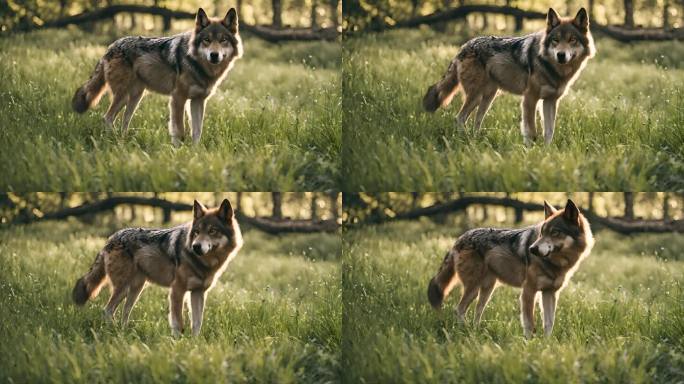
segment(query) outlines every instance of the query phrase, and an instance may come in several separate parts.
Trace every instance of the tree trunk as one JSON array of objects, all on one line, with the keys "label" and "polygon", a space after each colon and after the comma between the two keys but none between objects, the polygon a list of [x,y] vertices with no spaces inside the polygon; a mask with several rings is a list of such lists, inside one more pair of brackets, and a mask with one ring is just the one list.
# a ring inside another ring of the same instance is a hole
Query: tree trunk
[{"label": "tree trunk", "polygon": [[417,14],[418,8],[420,4],[420,0],[411,0],[411,13],[412,17],[415,17]]},{"label": "tree trunk", "polygon": [[338,7],[339,3],[340,0],[330,0],[330,5],[331,17],[334,27],[338,27],[339,23]]},{"label": "tree trunk", "polygon": [[329,195],[330,208],[330,212],[332,215],[333,219],[337,220],[339,216],[338,201],[338,194],[335,192],[330,192]]},{"label": "tree trunk", "polygon": [[236,203],[235,205],[236,211],[241,212],[242,210],[241,206],[242,202],[242,192],[237,192]]},{"label": "tree trunk", "polygon": [[588,211],[593,212],[594,210],[594,192],[589,192],[588,195]]},{"label": "tree trunk", "polygon": [[311,211],[310,220],[314,221],[318,219],[317,208],[317,198],[316,193],[312,192],[310,209]]},{"label": "tree trunk", "polygon": [[283,216],[282,211],[282,193],[280,192],[272,192],[272,200],[273,206],[272,213],[272,217],[278,219],[282,219]]},{"label": "tree trunk", "polygon": [[669,212],[669,203],[670,197],[668,193],[665,193],[664,195],[662,208],[663,212],[662,216],[663,220],[669,220],[670,217]]},{"label": "tree trunk", "polygon": [[589,0],[588,3],[588,16],[591,23],[595,22],[594,21],[594,16],[595,0]]},{"label": "tree trunk", "polygon": [[624,206],[624,217],[627,219],[634,219],[634,193],[632,192],[623,192],[625,208]]},{"label": "tree trunk", "polygon": [[624,18],[624,24],[626,27],[633,28],[634,26],[634,5],[633,0],[623,0],[624,6],[625,17]]},{"label": "tree trunk", "polygon": [[272,19],[272,25],[277,28],[282,28],[282,5],[281,0],[272,0],[272,10],[273,14]]},{"label": "tree trunk", "polygon": [[317,6],[318,0],[312,0],[310,18],[310,23],[311,29],[315,29],[318,28],[317,13]]},{"label": "tree trunk", "polygon": [[522,208],[523,207],[516,207],[515,210],[515,223],[518,224],[522,222],[524,218],[524,212]]},{"label": "tree trunk", "polygon": [[663,29],[666,29],[670,27],[669,16],[669,7],[670,5],[669,0],[665,0],[663,10],[663,17],[662,15],[663,21]]}]

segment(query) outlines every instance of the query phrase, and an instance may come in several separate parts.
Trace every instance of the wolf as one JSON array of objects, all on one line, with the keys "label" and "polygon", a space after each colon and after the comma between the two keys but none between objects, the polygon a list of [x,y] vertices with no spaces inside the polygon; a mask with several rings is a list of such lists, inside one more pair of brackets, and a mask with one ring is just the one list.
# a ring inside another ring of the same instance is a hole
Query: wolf
[{"label": "wolf", "polygon": [[475,130],[479,129],[483,119],[500,89],[522,96],[522,118],[521,129],[525,144],[529,146],[536,140],[535,114],[539,101],[543,99],[542,116],[545,145],[552,142],[558,103],[580,74],[589,59],[596,54],[586,10],[582,7],[573,19],[561,19],[552,7],[547,14],[546,29],[535,33],[520,37],[477,37],[464,44],[441,80],[429,88],[423,99],[423,107],[429,112],[434,112],[440,107],[445,107],[450,103],[460,86],[464,95],[464,101],[457,117],[457,126],[462,130],[472,111],[478,108],[474,123]]},{"label": "wolf", "polygon": [[192,221],[169,229],[126,228],[113,234],[96,257],[89,271],[76,282],[72,292],[73,301],[80,306],[96,296],[104,284],[108,282],[111,287],[111,295],[104,312],[106,320],[113,322],[115,312],[121,301],[126,298],[122,316],[122,324],[127,325],[131,311],[147,282],[170,288],[169,299],[170,308],[169,321],[174,337],[183,333],[182,309],[185,296],[189,291],[192,321],[192,335],[198,335],[201,329],[205,300],[207,294],[243,245],[242,235],[230,203],[226,198],[218,208],[208,209],[194,200]]},{"label": "wolf", "polygon": [[72,99],[72,106],[75,112],[82,113],[96,105],[106,89],[111,90],[111,103],[104,117],[106,126],[112,130],[115,118],[122,108],[126,106],[122,124],[122,131],[126,131],[137,107],[146,89],[170,96],[170,113],[169,130],[174,146],[179,146],[184,137],[184,109],[189,100],[189,116],[192,129],[192,140],[195,145],[200,139],[206,102],[239,58],[243,56],[243,46],[238,29],[238,15],[232,7],[222,20],[211,20],[203,9],[199,8],[196,17],[194,30],[170,37],[150,38],[138,36],[123,37],[111,44],[104,55],[98,62],[89,80],[77,90]]},{"label": "wolf", "polygon": [[479,296],[474,319],[476,324],[480,322],[482,314],[495,287],[498,282],[523,289],[520,297],[522,326],[525,338],[530,338],[535,331],[534,310],[539,291],[541,294],[545,337],[551,335],[553,327],[558,296],[585,257],[589,255],[594,243],[590,225],[572,200],[568,200],[564,209],[558,210],[544,201],[545,219],[536,225],[520,229],[506,229],[480,228],[467,231],[457,239],[456,243],[444,258],[438,272],[429,282],[427,293],[430,304],[437,309],[441,308],[443,301],[459,281],[464,285],[462,295],[456,310],[459,321],[464,322],[467,309],[473,300]]}]

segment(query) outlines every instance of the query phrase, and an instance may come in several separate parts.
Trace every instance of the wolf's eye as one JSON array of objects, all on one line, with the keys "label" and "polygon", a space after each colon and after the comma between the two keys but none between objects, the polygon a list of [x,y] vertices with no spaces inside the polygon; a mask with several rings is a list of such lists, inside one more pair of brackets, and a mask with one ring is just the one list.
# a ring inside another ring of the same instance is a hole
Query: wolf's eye
[{"label": "wolf's eye", "polygon": [[208,233],[209,233],[209,235],[213,236],[217,234],[218,233],[216,229],[212,228],[211,228]]},{"label": "wolf's eye", "polygon": [[220,42],[223,44],[227,43],[228,41],[228,39],[226,38],[221,38]]},{"label": "wolf's eye", "polygon": [[203,38],[202,41],[203,43],[208,44],[210,43],[210,39],[208,38]]},{"label": "wolf's eye", "polygon": [[577,42],[576,38],[572,37],[568,40],[570,44],[575,44]]},{"label": "wolf's eye", "polygon": [[197,229],[193,229],[192,231],[192,235],[195,236],[196,236],[200,233],[199,232]]},{"label": "wolf's eye", "polygon": [[555,229],[553,230],[552,230],[550,234],[552,235],[550,236],[560,236],[561,234],[561,232]]}]

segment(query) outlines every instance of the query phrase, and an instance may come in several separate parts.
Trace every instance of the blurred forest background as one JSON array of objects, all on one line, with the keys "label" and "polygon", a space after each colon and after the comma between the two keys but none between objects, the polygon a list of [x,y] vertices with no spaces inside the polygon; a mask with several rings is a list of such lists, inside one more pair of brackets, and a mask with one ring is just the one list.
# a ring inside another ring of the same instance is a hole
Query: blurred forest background
[{"label": "blurred forest background", "polygon": [[392,221],[413,220],[426,217],[437,223],[445,223],[450,214],[461,213],[459,217],[474,225],[481,223],[515,224],[543,219],[543,199],[562,207],[565,203],[565,199],[570,198],[574,201],[593,225],[609,229],[622,234],[684,232],[684,194],[671,192],[636,193],[632,192],[587,192],[563,193],[522,192],[513,193],[345,193],[344,198],[345,220],[351,227],[367,224],[378,224]]},{"label": "blurred forest background", "polygon": [[116,225],[123,225],[127,222],[157,223],[166,224],[173,221],[184,220],[191,220],[192,203],[195,198],[208,207],[218,206],[224,198],[229,198],[239,220],[245,224],[269,233],[296,232],[335,232],[340,225],[341,195],[335,192],[328,193],[320,192],[294,193],[271,192],[201,193],[168,193],[0,193],[0,223],[5,224],[24,224],[37,221],[58,220],[74,217],[83,222],[90,223],[104,220]]},{"label": "blurred forest background", "polygon": [[266,25],[277,29],[290,28],[306,28],[318,30],[335,29],[340,24],[341,12],[341,0],[257,0],[253,1],[237,0],[184,1],[170,0],[127,1],[107,0],[62,0],[56,1],[30,0],[24,1],[10,0],[0,4],[0,27],[2,31],[34,29],[45,26],[64,26],[60,22],[69,20],[75,23],[83,24],[86,29],[93,29],[93,20],[113,17],[108,26],[135,29],[141,27],[146,30],[169,30],[174,28],[173,23],[176,19],[187,19],[192,17],[199,7],[203,7],[210,16],[223,16],[230,6],[236,8],[242,24],[247,26]]}]

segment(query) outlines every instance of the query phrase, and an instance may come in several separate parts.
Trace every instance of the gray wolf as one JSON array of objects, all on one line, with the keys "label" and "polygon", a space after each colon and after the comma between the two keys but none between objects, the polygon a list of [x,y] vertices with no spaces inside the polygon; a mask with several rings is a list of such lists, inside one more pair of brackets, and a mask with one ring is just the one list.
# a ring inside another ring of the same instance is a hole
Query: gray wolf
[{"label": "gray wolf", "polygon": [[126,132],[133,115],[146,89],[170,96],[170,114],[169,131],[174,145],[178,146],[184,136],[184,110],[189,99],[189,116],[192,129],[192,139],[195,144],[200,140],[206,100],[210,97],[244,51],[238,29],[238,18],[235,9],[231,8],[222,20],[210,20],[201,7],[196,14],[195,30],[169,37],[151,38],[136,36],[123,37],[110,45],[104,55],[98,62],[89,80],[77,90],[72,100],[72,107],[78,114],[97,104],[106,88],[111,91],[111,104],[104,117],[107,128],[113,129],[114,120],[122,108],[126,106],[121,129]]},{"label": "gray wolf", "polygon": [[542,114],[545,144],[550,144],[553,136],[558,103],[577,78],[589,58],[594,56],[595,51],[586,10],[581,8],[574,19],[561,19],[553,9],[548,10],[546,30],[520,37],[477,37],[464,44],[441,80],[429,88],[423,100],[423,106],[430,113],[449,104],[460,87],[463,91],[464,101],[457,117],[457,126],[462,130],[472,111],[478,108],[474,123],[475,131],[479,128],[486,113],[500,89],[522,96],[522,118],[521,129],[525,144],[529,145],[536,140],[535,114],[539,101],[543,99]]},{"label": "gray wolf", "polygon": [[206,296],[243,244],[242,236],[229,200],[224,200],[218,209],[208,209],[198,202],[194,201],[192,221],[174,228],[160,229],[126,228],[114,233],[107,241],[105,246],[98,254],[88,272],[76,282],[72,292],[72,298],[77,305],[83,305],[86,301],[95,297],[106,282],[110,283],[111,295],[105,309],[105,318],[111,322],[120,302],[126,297],[121,323],[127,325],[131,311],[147,282],[170,288],[169,301],[170,305],[169,320],[173,335],[177,336],[184,332],[182,314],[184,298],[189,291],[193,335],[198,335],[201,327]]},{"label": "gray wolf", "polygon": [[534,306],[539,292],[541,292],[545,336],[549,336],[553,329],[557,299],[559,294],[593,246],[594,241],[589,224],[574,203],[570,199],[563,210],[557,210],[545,201],[545,220],[533,226],[520,229],[506,229],[480,228],[467,231],[460,237],[445,257],[438,272],[428,284],[428,300],[434,308],[441,308],[443,301],[458,282],[463,284],[463,292],[455,312],[462,323],[468,307],[479,294],[474,323],[479,324],[484,309],[498,281],[522,289],[520,298],[522,325],[525,337],[530,338],[535,331],[534,322]]}]

